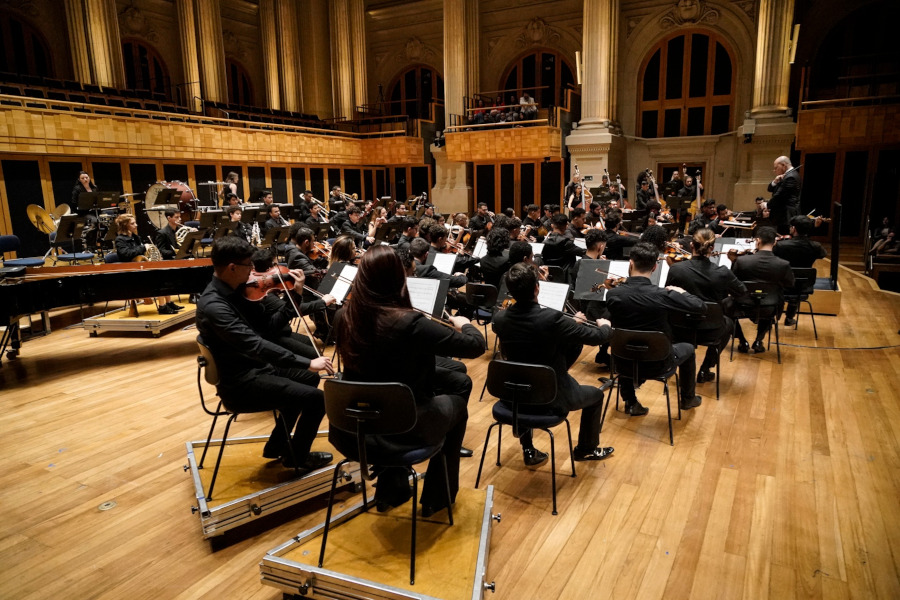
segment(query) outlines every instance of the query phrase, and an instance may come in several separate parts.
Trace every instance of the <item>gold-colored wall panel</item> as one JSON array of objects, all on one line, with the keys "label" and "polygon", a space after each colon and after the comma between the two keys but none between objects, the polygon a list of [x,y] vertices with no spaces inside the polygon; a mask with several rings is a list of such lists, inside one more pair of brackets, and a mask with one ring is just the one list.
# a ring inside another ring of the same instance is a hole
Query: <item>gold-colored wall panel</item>
[{"label": "gold-colored wall panel", "polygon": [[900,143],[900,106],[865,106],[843,108],[806,110],[799,113],[797,132],[797,148],[807,151],[818,149],[833,149],[838,146],[882,145]]},{"label": "gold-colored wall panel", "polygon": [[561,133],[560,128],[546,127],[527,127],[498,130],[497,129],[472,131],[446,134],[446,148],[448,160],[460,162],[491,162],[542,159],[546,157],[561,158]]},{"label": "gold-colored wall panel", "polygon": [[424,149],[421,138],[401,137],[363,139],[304,133],[267,131],[109,116],[76,114],[22,109],[0,110],[0,153],[14,153],[94,156],[115,156],[121,158],[155,158],[189,160],[233,160],[243,162],[272,162],[306,164],[330,164],[346,166],[373,165],[423,165]]}]

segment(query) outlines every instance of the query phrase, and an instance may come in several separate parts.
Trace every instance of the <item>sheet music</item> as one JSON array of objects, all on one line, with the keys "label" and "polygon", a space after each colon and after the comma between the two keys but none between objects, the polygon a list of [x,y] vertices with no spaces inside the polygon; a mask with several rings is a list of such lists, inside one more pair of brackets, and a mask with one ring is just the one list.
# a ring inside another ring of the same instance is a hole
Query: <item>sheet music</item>
[{"label": "sheet music", "polygon": [[586,245],[586,239],[584,238],[575,238],[574,237],[573,242],[575,246],[586,250],[587,246]]},{"label": "sheet music", "polygon": [[472,255],[479,259],[483,257],[487,254],[487,245],[485,237],[481,237],[477,239],[476,244],[473,250]]},{"label": "sheet music", "polygon": [[440,280],[422,278],[408,277],[406,281],[411,303],[413,307],[428,314],[433,314],[435,307],[440,286]]},{"label": "sheet music", "polygon": [[669,271],[669,267],[668,263],[665,259],[660,262],[659,270],[660,272],[659,287],[663,289],[666,285],[667,278]]},{"label": "sheet music", "polygon": [[738,244],[724,244],[722,248],[718,263],[720,266],[724,266],[730,269],[732,266],[732,261],[728,258],[727,253],[730,250],[735,250],[740,252],[746,249],[746,245]]},{"label": "sheet music", "polygon": [[330,293],[336,299],[336,303],[340,305],[346,297],[350,289],[353,280],[354,280],[358,270],[357,266],[348,265],[344,265]]},{"label": "sheet music", "polygon": [[629,261],[619,260],[614,261],[610,261],[609,268],[609,272],[606,278],[613,278],[628,277]]},{"label": "sheet music", "polygon": [[569,287],[568,284],[539,281],[538,304],[544,307],[564,312],[565,303],[568,298]]},{"label": "sheet music", "polygon": [[532,249],[534,256],[541,255],[544,247],[543,243],[532,242],[530,245]]},{"label": "sheet music", "polygon": [[456,254],[444,253],[438,253],[434,255],[433,266],[439,271],[446,274],[451,275],[453,274],[453,270],[456,258]]}]

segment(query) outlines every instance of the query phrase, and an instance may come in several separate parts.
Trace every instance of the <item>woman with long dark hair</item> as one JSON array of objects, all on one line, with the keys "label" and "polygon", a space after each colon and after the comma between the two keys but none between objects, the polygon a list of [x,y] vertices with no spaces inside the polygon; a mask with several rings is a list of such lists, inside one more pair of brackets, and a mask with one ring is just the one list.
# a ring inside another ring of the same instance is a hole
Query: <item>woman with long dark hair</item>
[{"label": "woman with long dark hair", "polygon": [[[459,485],[459,458],[467,420],[467,404],[472,385],[468,375],[435,368],[435,356],[477,357],[485,352],[485,343],[480,331],[463,317],[451,317],[452,328],[437,323],[412,308],[406,285],[406,276],[398,255],[387,246],[374,246],[363,254],[350,296],[339,313],[336,324],[337,344],[343,365],[343,378],[352,381],[381,382],[402,382],[410,387],[416,399],[418,420],[414,429],[404,434],[382,437],[376,441],[385,448],[411,448],[443,442],[442,453],[446,460],[452,500],[456,497]],[[406,470],[401,468],[385,468],[379,472],[375,498],[378,511],[405,503],[411,496]],[[446,494],[440,456],[435,456],[429,463],[421,498],[423,516],[428,516],[446,506]],[[353,442],[353,434],[331,428],[331,435]]]}]

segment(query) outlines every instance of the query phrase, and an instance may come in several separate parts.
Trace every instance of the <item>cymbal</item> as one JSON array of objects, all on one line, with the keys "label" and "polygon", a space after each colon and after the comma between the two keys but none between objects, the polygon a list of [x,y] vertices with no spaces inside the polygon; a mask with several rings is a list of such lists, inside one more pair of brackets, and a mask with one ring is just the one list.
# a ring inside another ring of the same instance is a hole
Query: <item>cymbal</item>
[{"label": "cymbal", "polygon": [[59,205],[50,213],[56,221],[60,220],[62,217],[67,215],[71,213],[71,209],[69,205],[65,203]]},{"label": "cymbal", "polygon": [[120,198],[129,197],[139,195],[139,193],[124,193],[119,195]]},{"label": "cymbal", "polygon": [[41,206],[34,204],[29,204],[26,209],[27,215],[30,221],[40,232],[48,234],[56,230],[56,225],[49,212],[48,212]]}]

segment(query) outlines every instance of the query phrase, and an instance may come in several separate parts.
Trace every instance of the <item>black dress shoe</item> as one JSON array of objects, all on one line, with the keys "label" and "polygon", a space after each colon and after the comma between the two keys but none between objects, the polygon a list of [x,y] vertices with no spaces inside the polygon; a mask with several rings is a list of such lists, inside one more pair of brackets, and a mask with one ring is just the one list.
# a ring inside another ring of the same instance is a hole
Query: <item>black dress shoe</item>
[{"label": "black dress shoe", "polygon": [[523,449],[523,459],[526,466],[538,466],[548,460],[548,454],[542,452],[536,449]]},{"label": "black dress shoe", "polygon": [[596,461],[603,460],[612,455],[614,451],[614,447],[598,447],[592,450],[585,451],[581,451],[576,447],[574,450],[574,461]]},{"label": "black dress shoe", "polygon": [[459,453],[460,457],[472,457],[474,453],[473,450],[465,447],[461,447]]},{"label": "black dress shoe", "polygon": [[184,307],[180,305],[178,305],[173,302],[170,302],[166,304],[166,306],[176,311],[179,311],[184,309]]},{"label": "black dress shoe", "polygon": [[637,401],[633,402],[635,403],[629,404],[626,403],[625,410],[626,414],[633,416],[643,416],[648,414],[649,410]]},{"label": "black dress shoe", "polygon": [[377,512],[382,513],[390,509],[401,506],[407,502],[412,498],[412,491],[411,486],[407,485],[395,492],[379,494],[379,488],[376,486],[376,495],[375,500]]},{"label": "black dress shoe", "polygon": [[169,307],[168,304],[163,304],[165,305],[161,305],[158,309],[158,313],[164,315],[169,315],[176,314],[176,310]]},{"label": "black dress shoe", "polygon": [[797,322],[795,318],[785,318],[784,325],[787,326],[792,326],[796,325]]},{"label": "black dress shoe", "polygon": [[716,373],[703,369],[698,372],[697,379],[697,383],[702,383],[715,381]]},{"label": "black dress shoe", "polygon": [[702,402],[701,396],[694,396],[693,399],[686,401],[682,401],[679,406],[681,410],[689,410],[696,407],[700,406]]},{"label": "black dress shoe", "polygon": [[741,353],[747,354],[749,351],[750,347],[749,343],[745,340],[739,342],[738,348],[738,352]]},{"label": "black dress shoe", "polygon": [[753,352],[758,354],[766,351],[766,349],[762,342],[758,340],[753,343],[752,348]]},{"label": "black dress shoe", "polygon": [[[310,472],[323,467],[331,463],[333,459],[333,454],[326,452],[310,452],[306,460],[302,463],[298,467],[301,472]],[[294,468],[293,462],[290,456],[282,456],[282,465],[287,468]]]}]

